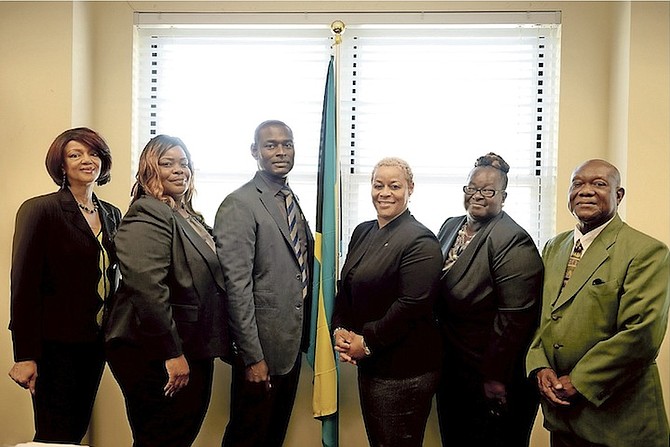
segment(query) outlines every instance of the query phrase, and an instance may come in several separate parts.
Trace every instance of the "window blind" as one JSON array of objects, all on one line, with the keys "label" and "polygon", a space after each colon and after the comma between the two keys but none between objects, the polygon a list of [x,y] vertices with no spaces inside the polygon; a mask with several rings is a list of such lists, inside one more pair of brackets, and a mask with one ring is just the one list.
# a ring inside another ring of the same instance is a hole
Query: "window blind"
[{"label": "window blind", "polygon": [[[410,211],[435,232],[446,217],[464,213],[461,187],[476,158],[492,150],[504,157],[512,167],[505,210],[541,244],[554,234],[556,155],[560,29],[556,14],[475,14],[452,15],[382,14],[345,16],[348,21],[340,52],[339,146],[342,168],[344,246],[357,223],[375,217],[370,197],[370,168],[383,156],[398,156],[408,160],[415,174],[415,191],[410,202]],[[134,150],[135,158],[152,135],[166,133],[182,138],[193,154],[198,192],[195,204],[211,224],[221,199],[252,177],[257,167],[249,152],[255,126],[265,119],[282,119],[293,128],[296,145],[296,165],[289,179],[309,220],[313,222],[316,204],[316,172],[322,99],[327,65],[331,52],[330,22],[344,16],[272,14],[218,15],[137,14],[136,23],[134,94]]]},{"label": "window blind", "polygon": [[410,206],[417,218],[436,232],[445,216],[463,214],[462,186],[477,157],[491,151],[501,155],[511,166],[506,211],[530,233],[538,243],[552,236],[554,210],[552,185],[555,172],[557,99],[558,95],[558,48],[555,27],[501,25],[496,27],[486,26],[430,27],[386,30],[383,34],[379,28],[354,30],[344,44],[342,63],[342,120],[344,125],[342,146],[349,156],[344,161],[348,200],[359,205],[349,208],[348,224],[374,217],[373,210],[363,204],[368,200],[369,178],[374,163],[385,156],[394,155],[406,159],[414,171],[416,188]]}]

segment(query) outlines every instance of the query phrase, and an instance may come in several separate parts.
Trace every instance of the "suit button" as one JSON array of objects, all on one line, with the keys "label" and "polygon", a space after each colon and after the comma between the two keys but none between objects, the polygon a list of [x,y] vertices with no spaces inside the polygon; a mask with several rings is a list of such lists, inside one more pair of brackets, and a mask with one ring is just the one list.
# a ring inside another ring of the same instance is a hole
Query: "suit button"
[{"label": "suit button", "polygon": [[296,309],[301,309],[302,305],[302,303],[299,303],[295,305]]},{"label": "suit button", "polygon": [[554,350],[555,349],[561,349],[559,348],[563,347],[563,345],[556,343],[553,345]]},{"label": "suit button", "polygon": [[300,274],[296,274],[296,278],[297,280],[301,280],[302,279]]}]

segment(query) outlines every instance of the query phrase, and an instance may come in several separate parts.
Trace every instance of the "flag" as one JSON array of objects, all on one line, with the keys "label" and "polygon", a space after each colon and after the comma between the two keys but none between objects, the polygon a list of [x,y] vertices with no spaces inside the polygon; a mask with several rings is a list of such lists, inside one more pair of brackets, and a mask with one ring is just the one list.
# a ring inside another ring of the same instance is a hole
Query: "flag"
[{"label": "flag", "polygon": [[310,336],[310,343],[307,358],[314,371],[312,404],[314,417],[322,420],[322,442],[324,447],[336,447],[338,443],[338,405],[337,401],[338,374],[336,357],[331,338],[330,325],[334,305],[339,247],[337,234],[339,209],[337,201],[339,185],[337,180],[339,172],[336,141],[336,108],[334,68],[334,59],[331,55],[327,74],[323,105],[319,154],[317,212],[315,231],[314,265],[312,270],[313,288]]}]

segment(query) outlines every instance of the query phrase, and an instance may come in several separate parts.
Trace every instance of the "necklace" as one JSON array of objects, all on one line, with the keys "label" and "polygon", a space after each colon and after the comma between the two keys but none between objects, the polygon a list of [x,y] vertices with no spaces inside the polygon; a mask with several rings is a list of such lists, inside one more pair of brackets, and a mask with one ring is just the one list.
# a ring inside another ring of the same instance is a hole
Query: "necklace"
[{"label": "necklace", "polygon": [[463,240],[466,244],[475,236],[477,231],[476,230],[473,234],[469,234],[467,224],[466,222],[461,228],[458,233],[459,236],[462,236]]},{"label": "necklace", "polygon": [[79,202],[77,202],[79,208],[85,212],[91,214],[97,213],[98,209],[98,206],[96,202],[94,200],[93,202],[93,207],[92,209],[83,204]]}]

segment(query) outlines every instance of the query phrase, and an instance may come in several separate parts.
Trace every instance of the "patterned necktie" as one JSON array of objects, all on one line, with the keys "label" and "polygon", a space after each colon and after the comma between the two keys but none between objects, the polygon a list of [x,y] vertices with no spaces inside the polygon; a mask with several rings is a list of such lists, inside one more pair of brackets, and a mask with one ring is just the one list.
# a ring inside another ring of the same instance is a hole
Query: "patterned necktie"
[{"label": "patterned necktie", "polygon": [[298,234],[297,211],[297,206],[291,190],[286,185],[279,191],[284,195],[287,214],[288,225],[289,229],[292,246],[298,262],[301,271],[302,293],[303,300],[307,294],[307,269]]},{"label": "patterned necktie", "polygon": [[581,242],[578,239],[568,261],[565,272],[563,282],[561,289],[561,293],[567,283],[580,260],[582,255],[583,249]]}]

